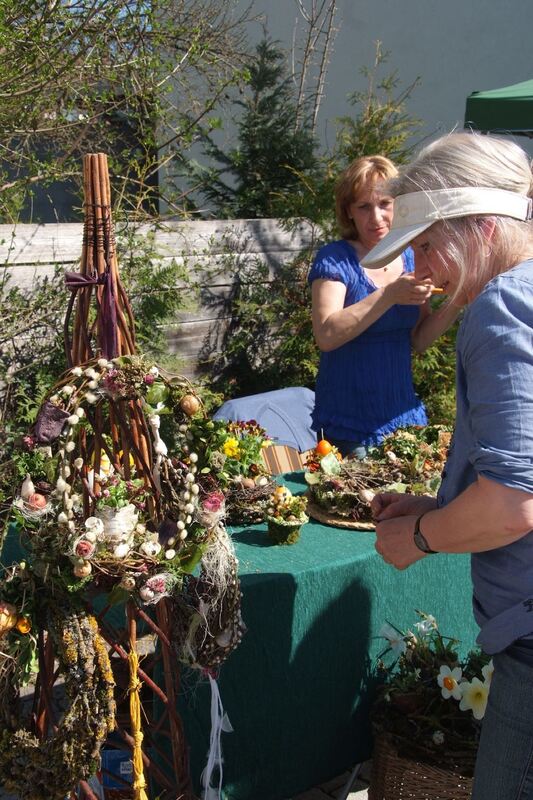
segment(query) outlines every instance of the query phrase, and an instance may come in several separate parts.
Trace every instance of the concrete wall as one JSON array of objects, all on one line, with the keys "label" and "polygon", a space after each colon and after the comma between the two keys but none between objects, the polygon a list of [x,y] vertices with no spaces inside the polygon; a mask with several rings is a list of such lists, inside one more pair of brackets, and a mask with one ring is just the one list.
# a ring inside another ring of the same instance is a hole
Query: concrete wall
[{"label": "concrete wall", "polygon": [[[351,112],[345,95],[365,86],[365,80],[359,73],[360,67],[372,65],[376,39],[390,52],[389,67],[397,70],[403,89],[420,76],[421,83],[408,102],[408,111],[423,120],[425,136],[448,132],[456,126],[463,127],[466,96],[473,91],[497,88],[532,78],[531,33],[533,26],[533,0],[512,0],[508,4],[497,0],[338,0],[337,24],[338,30],[329,69],[326,92],[321,111],[318,129],[323,142],[334,140],[334,118]],[[297,14],[296,0],[255,0],[253,10],[264,17],[269,34],[290,48]],[[260,22],[249,25],[252,38],[259,39],[262,34]],[[519,144],[529,146],[528,140],[519,136]],[[308,9],[313,0],[303,0]],[[243,0],[241,7],[249,5]]]}]

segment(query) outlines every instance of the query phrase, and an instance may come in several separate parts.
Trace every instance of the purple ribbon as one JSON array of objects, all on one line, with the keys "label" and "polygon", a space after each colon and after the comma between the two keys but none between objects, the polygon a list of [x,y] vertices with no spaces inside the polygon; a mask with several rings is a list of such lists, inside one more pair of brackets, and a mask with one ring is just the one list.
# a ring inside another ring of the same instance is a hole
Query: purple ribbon
[{"label": "purple ribbon", "polygon": [[103,357],[110,359],[114,358],[118,353],[117,320],[116,300],[113,282],[110,277],[110,273],[107,269],[102,275],[91,276],[74,272],[65,272],[65,283],[67,288],[74,292],[86,287],[99,285],[103,285],[103,294],[98,317],[98,326],[99,344]]}]

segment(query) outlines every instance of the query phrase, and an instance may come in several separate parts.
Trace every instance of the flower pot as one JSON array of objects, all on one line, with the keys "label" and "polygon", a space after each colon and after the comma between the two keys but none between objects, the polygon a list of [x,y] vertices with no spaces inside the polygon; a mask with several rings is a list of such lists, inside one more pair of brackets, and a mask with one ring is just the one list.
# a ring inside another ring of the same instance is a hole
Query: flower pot
[{"label": "flower pot", "polygon": [[272,518],[267,518],[267,528],[269,537],[275,544],[282,545],[288,545],[296,543],[299,538],[302,526],[308,521],[308,516],[295,521],[276,520]]}]

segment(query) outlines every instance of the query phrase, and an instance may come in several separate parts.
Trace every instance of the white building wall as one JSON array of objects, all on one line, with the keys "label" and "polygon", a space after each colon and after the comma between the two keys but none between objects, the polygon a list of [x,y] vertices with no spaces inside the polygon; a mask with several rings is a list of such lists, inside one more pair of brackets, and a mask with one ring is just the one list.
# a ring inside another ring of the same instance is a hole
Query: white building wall
[{"label": "white building wall", "polygon": [[[390,54],[382,75],[396,69],[403,89],[419,76],[421,80],[408,102],[407,110],[424,121],[423,135],[429,136],[450,131],[456,126],[463,127],[466,96],[473,91],[496,88],[533,78],[532,43],[533,19],[533,0],[436,0],[338,0],[337,24],[339,28],[334,44],[328,75],[325,97],[321,108],[318,129],[322,141],[334,142],[334,118],[351,112],[345,96],[356,89],[365,89],[366,82],[359,72],[361,67],[372,65],[377,39]],[[253,11],[264,15],[270,36],[281,41],[285,47],[291,47],[294,22],[298,16],[296,0],[254,0]],[[263,31],[259,22],[250,24],[252,39],[260,39]],[[306,6],[310,7],[312,0],[304,0]]]}]

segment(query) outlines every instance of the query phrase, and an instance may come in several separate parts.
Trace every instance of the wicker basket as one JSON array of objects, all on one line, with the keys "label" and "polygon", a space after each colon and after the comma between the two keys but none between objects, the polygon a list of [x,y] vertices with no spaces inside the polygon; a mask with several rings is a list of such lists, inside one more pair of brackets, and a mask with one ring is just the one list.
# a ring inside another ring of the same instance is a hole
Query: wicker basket
[{"label": "wicker basket", "polygon": [[375,740],[368,800],[430,800],[470,800],[472,791],[472,778],[462,775],[459,766],[455,769],[436,766],[399,755],[395,747],[384,733],[380,733]]}]

